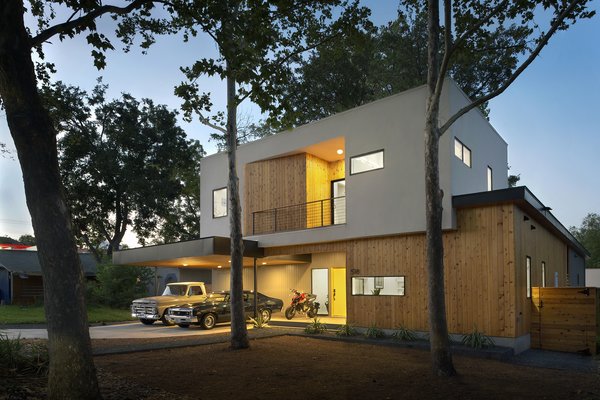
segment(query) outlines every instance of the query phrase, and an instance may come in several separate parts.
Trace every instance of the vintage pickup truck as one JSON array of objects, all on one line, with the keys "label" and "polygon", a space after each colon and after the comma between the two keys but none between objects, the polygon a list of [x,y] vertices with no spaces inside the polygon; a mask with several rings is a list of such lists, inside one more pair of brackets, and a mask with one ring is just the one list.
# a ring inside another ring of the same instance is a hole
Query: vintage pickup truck
[{"label": "vintage pickup truck", "polygon": [[131,309],[131,313],[132,317],[137,318],[145,325],[152,325],[156,320],[161,320],[163,324],[169,326],[174,325],[174,323],[166,318],[167,311],[171,307],[186,304],[200,302],[206,299],[207,295],[204,282],[180,282],[178,283],[171,283],[167,285],[161,296],[157,296],[137,299],[132,302]]}]

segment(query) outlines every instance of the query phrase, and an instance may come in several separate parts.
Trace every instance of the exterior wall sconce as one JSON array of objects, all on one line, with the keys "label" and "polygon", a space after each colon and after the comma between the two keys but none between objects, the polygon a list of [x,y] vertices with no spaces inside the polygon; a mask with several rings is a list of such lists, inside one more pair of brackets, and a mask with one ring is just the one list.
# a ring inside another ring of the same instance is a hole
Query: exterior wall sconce
[{"label": "exterior wall sconce", "polygon": [[528,221],[531,219],[527,216],[525,215],[524,214],[523,221]]},{"label": "exterior wall sconce", "polygon": [[533,225],[532,224],[530,228],[532,229],[530,230],[534,230],[537,228]]}]

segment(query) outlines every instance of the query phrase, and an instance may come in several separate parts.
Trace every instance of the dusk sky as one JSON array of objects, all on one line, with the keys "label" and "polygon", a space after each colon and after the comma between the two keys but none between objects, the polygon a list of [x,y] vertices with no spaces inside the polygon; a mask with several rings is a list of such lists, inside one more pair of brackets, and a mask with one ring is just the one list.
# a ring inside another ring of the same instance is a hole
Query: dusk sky
[{"label": "dusk sky", "polygon": [[[521,175],[519,184],[526,185],[545,205],[552,207],[554,215],[567,227],[580,224],[584,216],[591,212],[600,213],[600,170],[598,166],[600,143],[600,25],[599,15],[589,20],[581,21],[567,31],[559,32],[536,60],[508,90],[490,103],[490,122],[508,143],[510,173]],[[173,93],[173,87],[184,79],[177,67],[190,65],[196,59],[216,52],[215,46],[210,42],[199,39],[192,44],[183,44],[180,37],[162,37],[144,56],[136,47],[128,54],[116,50],[109,54],[107,69],[98,72],[93,66],[89,48],[84,36],[62,42],[55,39],[44,48],[48,59],[56,64],[58,71],[54,79],[89,90],[94,86],[97,77],[102,76],[105,83],[110,84],[109,98],[117,97],[122,92],[127,92],[138,98],[146,97],[177,110],[181,102]],[[13,159],[0,157],[0,235],[18,236],[33,233],[25,200],[22,178],[18,162],[14,153]],[[372,8],[372,21],[380,26],[396,17],[397,1],[362,1]],[[198,139],[209,154],[215,153],[215,144],[208,141],[209,130],[197,122],[190,124],[181,122],[189,137]],[[224,108],[224,86],[216,79],[207,79],[201,83],[204,90],[212,92],[216,111]],[[6,143],[9,149],[14,148],[6,123],[4,111],[0,111],[0,142]],[[260,120],[259,108],[248,103],[241,106],[241,112]],[[112,24],[106,17],[98,26],[106,33]],[[593,6],[600,12],[599,2],[595,1]]]}]

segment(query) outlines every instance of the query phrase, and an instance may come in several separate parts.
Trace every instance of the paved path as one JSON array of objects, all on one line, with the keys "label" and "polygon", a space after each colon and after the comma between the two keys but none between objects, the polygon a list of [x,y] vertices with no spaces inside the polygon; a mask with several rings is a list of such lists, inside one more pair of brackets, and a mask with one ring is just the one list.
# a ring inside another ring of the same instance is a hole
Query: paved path
[{"label": "paved path", "polygon": [[[191,327],[186,329],[175,326],[169,327],[163,326],[160,322],[149,326],[136,322],[102,326],[94,326],[90,327],[90,335],[92,339],[136,339],[167,338],[193,336],[223,333],[231,331],[229,325],[216,326],[213,330],[204,330],[199,327]],[[11,338],[19,337],[26,339],[47,339],[47,330],[43,328],[28,329],[24,328],[0,329],[0,330]]]}]

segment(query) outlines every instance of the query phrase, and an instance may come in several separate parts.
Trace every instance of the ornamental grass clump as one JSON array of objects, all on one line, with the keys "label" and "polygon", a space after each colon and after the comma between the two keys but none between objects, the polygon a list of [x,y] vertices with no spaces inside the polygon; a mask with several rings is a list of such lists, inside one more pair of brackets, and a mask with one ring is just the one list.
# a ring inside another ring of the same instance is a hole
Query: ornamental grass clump
[{"label": "ornamental grass clump", "polygon": [[346,324],[340,326],[340,328],[334,333],[338,336],[348,337],[351,336],[355,336],[359,333],[350,325]]},{"label": "ornamental grass clump", "polygon": [[378,339],[383,338],[386,336],[383,330],[380,329],[374,324],[367,329],[365,335],[367,338]]},{"label": "ornamental grass clump", "polygon": [[305,327],[304,332],[308,334],[318,334],[325,333],[327,330],[326,325],[320,322],[320,320],[316,317],[315,317],[312,322]]},{"label": "ornamental grass clump", "polygon": [[0,364],[8,370],[14,372],[24,374],[34,374],[38,375],[47,374],[49,359],[46,345],[32,341],[25,341],[19,337],[15,338],[9,338],[7,334],[0,332]]},{"label": "ornamental grass clump", "polygon": [[413,341],[417,340],[417,337],[414,331],[411,330],[404,327],[405,326],[400,326],[392,333],[392,337],[394,340],[401,341]]},{"label": "ornamental grass clump", "polygon": [[475,326],[473,332],[468,334],[463,337],[462,341],[461,341],[463,345],[477,349],[481,349],[485,347],[493,347],[495,344],[493,340],[489,337],[483,333],[478,331]]},{"label": "ornamental grass clump", "polygon": [[249,321],[252,323],[254,328],[257,329],[268,328],[270,327],[268,323],[262,316],[263,315],[259,313],[256,319],[251,317],[249,317]]}]

